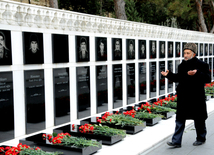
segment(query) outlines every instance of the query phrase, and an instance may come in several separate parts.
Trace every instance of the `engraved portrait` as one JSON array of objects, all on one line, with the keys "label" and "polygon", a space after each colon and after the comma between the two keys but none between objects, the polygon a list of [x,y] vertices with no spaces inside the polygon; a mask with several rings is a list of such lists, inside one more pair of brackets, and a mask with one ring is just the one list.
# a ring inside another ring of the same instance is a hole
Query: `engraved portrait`
[{"label": "engraved portrait", "polygon": [[4,30],[0,30],[0,65],[12,65],[11,50],[11,35],[10,31]]}]

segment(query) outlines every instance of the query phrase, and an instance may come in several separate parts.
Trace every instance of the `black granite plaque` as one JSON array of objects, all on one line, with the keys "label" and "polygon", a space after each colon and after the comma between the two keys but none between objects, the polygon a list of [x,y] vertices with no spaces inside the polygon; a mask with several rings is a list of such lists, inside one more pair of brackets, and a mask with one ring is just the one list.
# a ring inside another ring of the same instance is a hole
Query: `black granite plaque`
[{"label": "black granite plaque", "polygon": [[11,54],[12,56],[11,40],[11,32],[7,30],[0,30],[0,65],[12,65],[12,59]]},{"label": "black granite plaque", "polygon": [[175,44],[176,48],[175,47],[176,53],[176,57],[180,57],[181,51],[181,46],[180,42],[176,42]]},{"label": "black granite plaque", "polygon": [[113,95],[113,108],[117,108],[122,106],[123,99],[122,82],[122,65],[120,64],[116,65],[113,65],[113,90],[114,88]]},{"label": "black granite plaque", "polygon": [[107,74],[107,65],[104,65],[100,66],[96,66],[96,72],[97,74],[96,79],[97,77],[96,82],[97,90],[96,88],[97,94],[97,113],[102,113],[100,112],[108,111],[108,91]]},{"label": "black granite plaque", "polygon": [[27,120],[26,125],[26,132],[27,134],[35,132],[40,130],[45,129],[45,102],[44,83],[44,70],[31,70],[27,71],[24,71],[25,85],[25,94],[26,112],[26,116]]},{"label": "black granite plaque", "polygon": [[43,48],[43,33],[37,33],[27,32],[23,32],[23,47],[24,53],[23,51],[24,57],[24,64],[42,64],[44,63]]},{"label": "black granite plaque", "polygon": [[205,61],[208,65],[208,59],[206,58],[204,58],[204,63]]},{"label": "black granite plaque", "polygon": [[159,58],[165,58],[165,41],[159,41]]},{"label": "black granite plaque", "polygon": [[157,51],[156,46],[156,41],[152,40],[148,43],[150,43],[150,59],[156,58],[156,52],[157,54],[156,49]]},{"label": "black granite plaque", "polygon": [[141,101],[146,99],[146,92],[147,94],[146,89],[147,91],[146,87],[147,89],[146,84],[146,63],[139,63],[139,91],[140,89],[139,100]]},{"label": "black granite plaque", "polygon": [[209,56],[210,56],[214,55],[211,53],[213,53],[212,49],[213,51],[212,44],[209,44]]},{"label": "black granite plaque", "polygon": [[[211,76],[212,76],[212,58],[209,58],[209,71]],[[211,78],[211,79],[212,79],[213,78]]]},{"label": "black granite plaque", "polygon": [[135,103],[135,64],[133,63],[131,64],[127,64],[127,104]]},{"label": "black granite plaque", "polygon": [[204,47],[204,55],[207,56],[208,54],[208,44],[205,44]]},{"label": "black granite plaque", "polygon": [[0,72],[0,118],[3,118],[1,119],[0,132],[0,142],[2,142],[14,138],[14,112],[13,93],[13,85],[12,72]]},{"label": "black granite plaque", "polygon": [[76,61],[79,62],[85,62],[90,61],[90,46],[89,37],[87,36],[76,36]]},{"label": "black granite plaque", "polygon": [[140,40],[138,41],[139,51],[139,59],[146,59],[146,40]]},{"label": "black granite plaque", "polygon": [[107,38],[100,37],[96,37],[95,39],[95,43],[96,57],[96,61],[107,61]]},{"label": "black granite plaque", "polygon": [[182,57],[184,57],[184,46],[185,46],[187,42],[182,42]]},{"label": "black granite plaque", "polygon": [[90,70],[89,66],[84,66],[86,67],[77,67],[77,93],[78,99],[77,104],[78,102],[77,109],[78,107],[77,117],[78,119],[83,118],[89,116],[90,116],[91,107],[90,106]]},{"label": "black granite plaque", "polygon": [[198,55],[199,51],[198,53],[199,49],[199,44],[197,43],[195,43],[197,47],[196,56],[198,56]]},{"label": "black granite plaque", "polygon": [[173,48],[173,42],[168,42],[168,58],[172,58],[173,56],[174,51]]},{"label": "black granite plaque", "polygon": [[214,55],[214,44],[212,44],[212,55]]},{"label": "black granite plaque", "polygon": [[53,74],[54,92],[54,97],[55,121],[55,125],[59,125],[65,123],[70,122],[70,98],[69,81],[69,68],[56,68],[58,69],[53,69]]},{"label": "black granite plaque", "polygon": [[203,43],[200,43],[200,56],[203,56]]},{"label": "black granite plaque", "polygon": [[135,40],[133,39],[128,39],[126,40],[126,44],[127,58],[128,60],[135,59]]},{"label": "black granite plaque", "polygon": [[53,57],[53,63],[64,63],[69,62],[69,50],[68,39],[68,35],[56,34],[52,34],[52,45],[53,55],[52,53]]},{"label": "black granite plaque", "polygon": [[[173,90],[173,82],[168,79],[168,93],[172,92]],[[173,72],[173,61],[168,61],[168,70],[172,72]]]},{"label": "black granite plaque", "polygon": [[159,61],[159,75],[160,79],[159,84],[159,94],[161,95],[165,94],[165,78],[161,73],[161,71],[165,71],[164,72],[166,71],[165,66],[165,61],[161,61],[160,63]]},{"label": "black granite plaque", "polygon": [[150,67],[149,70],[150,68],[150,97],[156,97],[156,79],[157,81],[156,72],[156,62],[151,62],[149,63]]},{"label": "black granite plaque", "polygon": [[[175,73],[178,73],[178,67],[180,63],[180,60],[175,60]],[[176,87],[178,84],[178,82],[176,82],[175,85]]]},{"label": "black granite plaque", "polygon": [[214,80],[214,56],[212,59],[212,71],[213,75],[212,80]]},{"label": "black granite plaque", "polygon": [[112,38],[112,49],[113,55],[112,53],[113,60],[122,60],[122,39],[118,38]]}]

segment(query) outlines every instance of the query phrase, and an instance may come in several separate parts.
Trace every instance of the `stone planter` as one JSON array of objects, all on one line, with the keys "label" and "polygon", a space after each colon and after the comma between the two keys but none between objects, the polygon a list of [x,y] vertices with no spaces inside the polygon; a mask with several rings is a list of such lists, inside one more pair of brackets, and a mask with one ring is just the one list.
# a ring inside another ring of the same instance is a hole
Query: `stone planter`
[{"label": "stone planter", "polygon": [[[106,123],[102,123],[102,125],[106,125],[110,127],[119,129],[126,130],[126,133],[129,134],[135,134],[143,130],[146,126],[146,122],[143,122],[142,124],[135,126],[123,126],[123,127],[119,125],[110,124]],[[96,119],[96,117],[93,117],[80,121],[80,124],[83,125],[86,123],[93,124],[99,124]]]},{"label": "stone planter", "polygon": [[146,122],[146,126],[153,126],[157,124],[161,119],[161,117],[158,117],[154,118],[140,118],[138,119],[142,120]]},{"label": "stone planter", "polygon": [[169,118],[173,116],[175,113],[176,112],[160,112],[162,113],[158,113],[164,116],[162,119],[164,119],[164,120]]},{"label": "stone planter", "polygon": [[95,139],[102,140],[102,144],[111,145],[120,141],[124,139],[122,138],[126,138],[120,135],[108,136],[102,135],[98,135],[91,133],[81,133],[79,130],[80,125],[74,125],[76,126],[74,130],[73,130],[71,125],[65,125],[67,126],[60,127],[53,130],[56,133],[63,133],[61,132],[65,133],[66,132],[73,136],[79,137],[83,137],[91,139]]},{"label": "stone planter", "polygon": [[[42,133],[36,135],[28,137],[24,139],[19,140],[20,143],[28,145],[31,147],[35,147],[35,146],[40,148],[44,151],[51,152],[63,152],[63,155],[88,155],[92,154],[96,152],[102,148],[102,146],[98,147],[91,146],[82,148],[78,148],[70,146],[65,146],[55,145],[51,144],[48,140],[43,140],[42,135],[44,134]],[[102,142],[101,140],[97,141],[101,144]]]}]

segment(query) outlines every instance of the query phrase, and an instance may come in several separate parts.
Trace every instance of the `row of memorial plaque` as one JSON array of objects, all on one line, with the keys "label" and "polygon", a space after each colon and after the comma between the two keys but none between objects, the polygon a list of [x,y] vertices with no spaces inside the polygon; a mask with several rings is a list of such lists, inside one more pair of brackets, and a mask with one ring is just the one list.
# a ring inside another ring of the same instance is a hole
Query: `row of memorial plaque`
[{"label": "row of memorial plaque", "polygon": [[[40,130],[45,129],[45,111],[44,70],[31,70],[27,71],[24,71],[25,86],[26,120],[26,133],[29,134]],[[70,122],[70,99],[69,76],[69,68],[58,68],[53,70],[53,84],[55,125],[64,124],[62,123]],[[7,118],[1,120],[0,133],[0,141],[14,137],[14,120],[13,97],[13,82],[12,72],[0,72],[0,118]],[[90,100],[90,66],[84,66],[82,67],[77,67],[76,71],[77,85],[77,117],[78,119],[90,116],[91,105]],[[135,87],[139,87],[139,101],[146,100],[147,84],[147,80],[146,63],[139,63],[139,85],[135,84],[135,63],[131,63],[126,65],[127,73],[127,104],[135,103],[136,96]],[[96,66],[96,78],[97,114],[108,110],[108,92],[107,65]],[[113,66],[112,78],[113,76],[113,108],[123,107],[123,91],[122,64],[117,64]],[[150,94],[149,95],[150,98],[157,96],[157,89],[156,85],[157,77],[157,63],[159,63],[159,71],[163,71],[167,68],[173,72],[173,61],[169,60],[166,68],[166,61],[152,62],[148,64],[150,68],[149,75]],[[159,72],[159,95],[164,95],[166,87],[165,79]],[[173,82],[168,80],[167,94],[173,91]],[[209,61],[210,68],[214,68],[214,58],[205,59],[205,62]],[[178,65],[180,64],[180,60],[175,60],[175,72],[177,72]]]},{"label": "row of memorial plaque", "polygon": [[[44,64],[43,43],[43,33],[23,32],[23,50],[24,64]],[[62,34],[52,34],[53,63],[64,63],[69,62],[69,48],[68,35]],[[0,30],[0,65],[12,65],[11,38],[11,32],[7,30]],[[76,62],[85,62],[90,61],[90,45],[89,36],[76,36],[75,40],[76,44]],[[176,41],[175,45],[175,52],[173,51],[174,45],[172,41],[168,42],[167,54],[166,49],[165,41],[159,41],[159,58],[165,58],[166,56],[169,58],[176,57],[180,57],[181,47],[181,43]],[[95,40],[96,61],[107,61],[107,37],[96,37]],[[112,38],[112,60],[122,60],[122,38]],[[196,55],[202,56],[213,55],[214,49],[214,45],[210,44],[206,44],[200,43],[200,45],[197,43],[199,46],[199,54]],[[126,42],[127,60],[131,59],[135,59],[135,39],[127,39]],[[138,51],[139,59],[146,59],[146,40],[139,40],[139,49]],[[149,49],[150,53],[149,57],[152,59],[157,57],[157,49],[155,40],[149,40]],[[185,42],[182,42],[182,48],[183,49]]]}]

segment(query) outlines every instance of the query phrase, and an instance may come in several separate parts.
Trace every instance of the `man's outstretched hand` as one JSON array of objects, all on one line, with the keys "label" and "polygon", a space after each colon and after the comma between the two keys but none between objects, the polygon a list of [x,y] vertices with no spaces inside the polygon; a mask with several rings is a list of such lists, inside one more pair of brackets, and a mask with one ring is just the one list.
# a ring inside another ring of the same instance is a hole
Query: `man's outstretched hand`
[{"label": "man's outstretched hand", "polygon": [[191,76],[195,75],[196,71],[197,72],[196,68],[195,70],[191,70],[186,73],[189,73],[187,74]]},{"label": "man's outstretched hand", "polygon": [[166,70],[166,72],[162,71],[161,73],[163,76],[167,76],[169,72],[169,70]]}]

